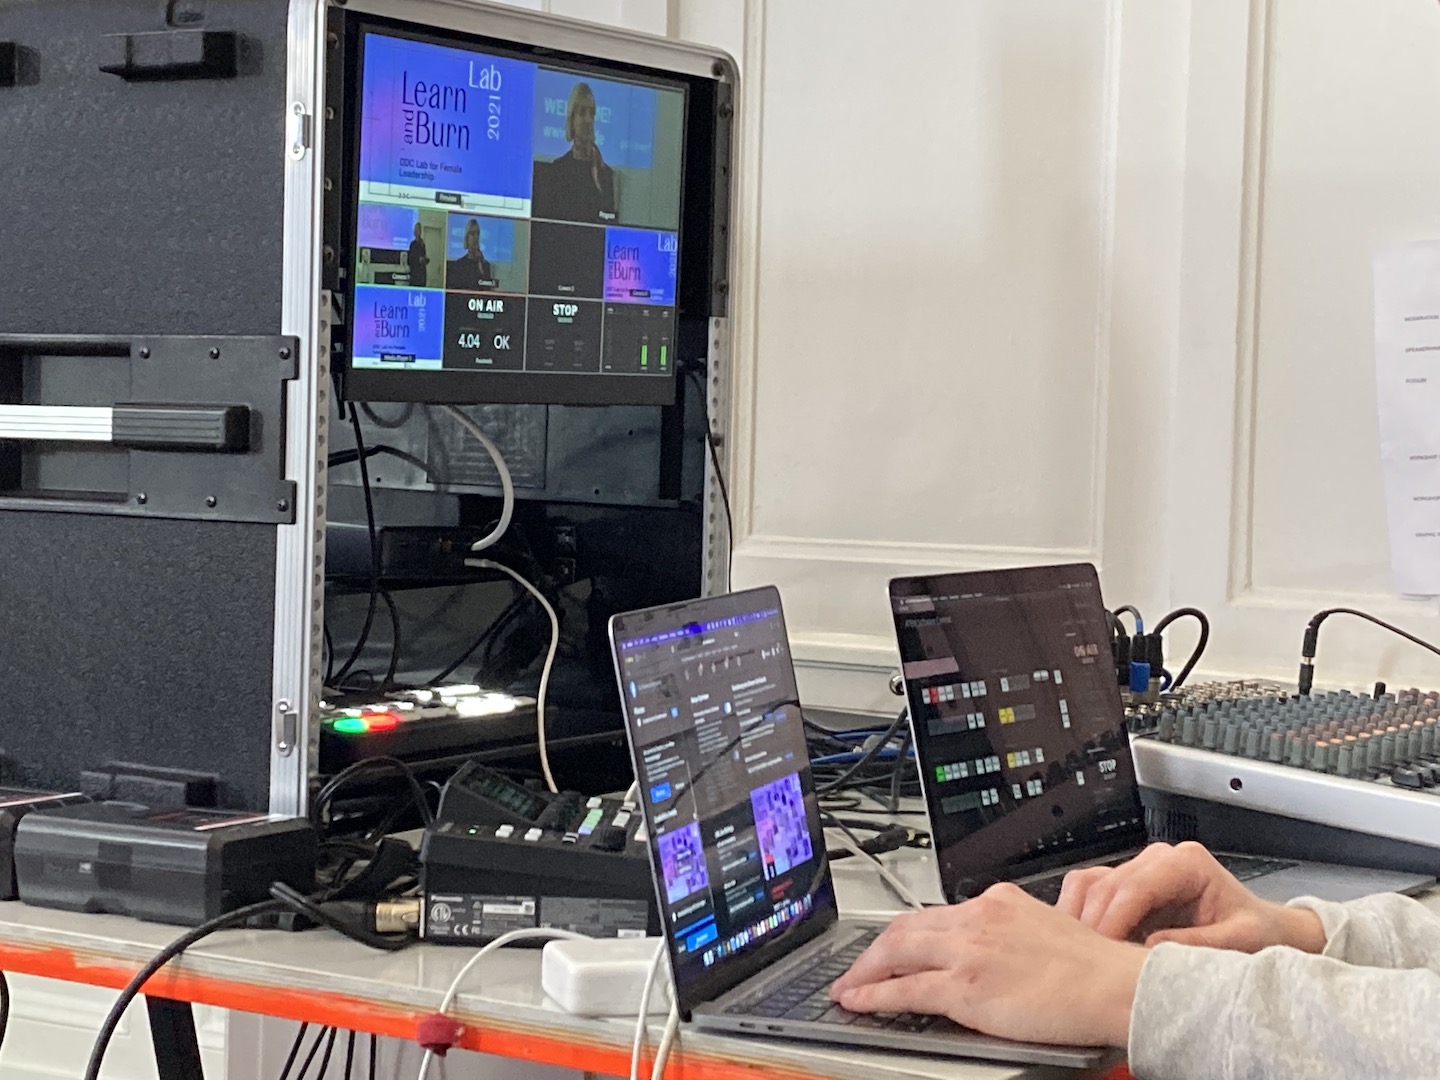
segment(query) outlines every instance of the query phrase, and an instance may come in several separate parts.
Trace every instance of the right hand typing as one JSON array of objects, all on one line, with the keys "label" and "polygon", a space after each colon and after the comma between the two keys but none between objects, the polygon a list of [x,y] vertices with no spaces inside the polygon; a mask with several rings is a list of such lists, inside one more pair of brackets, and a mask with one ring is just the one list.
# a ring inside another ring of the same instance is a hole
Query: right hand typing
[{"label": "right hand typing", "polygon": [[1106,937],[1119,941],[1142,941],[1149,947],[1166,941],[1252,953],[1279,944],[1318,954],[1326,946],[1323,925],[1313,912],[1262,901],[1223,868],[1201,844],[1188,842],[1177,845],[1152,844],[1135,858],[1119,867],[1092,867],[1068,873],[1056,907]]}]

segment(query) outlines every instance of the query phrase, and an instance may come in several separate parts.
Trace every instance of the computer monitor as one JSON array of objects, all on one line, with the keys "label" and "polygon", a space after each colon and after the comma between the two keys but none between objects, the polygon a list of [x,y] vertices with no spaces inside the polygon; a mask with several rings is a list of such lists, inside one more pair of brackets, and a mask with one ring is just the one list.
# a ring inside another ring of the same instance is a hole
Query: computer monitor
[{"label": "computer monitor", "polygon": [[[686,229],[687,170],[705,169],[707,162],[686,160],[692,109],[704,121],[691,76],[372,17],[347,22],[350,80],[345,219],[346,325],[345,396],[356,400],[464,403],[669,404],[675,401]],[[689,314],[707,316],[702,288]],[[705,229],[705,213],[691,213],[690,229]]]}]

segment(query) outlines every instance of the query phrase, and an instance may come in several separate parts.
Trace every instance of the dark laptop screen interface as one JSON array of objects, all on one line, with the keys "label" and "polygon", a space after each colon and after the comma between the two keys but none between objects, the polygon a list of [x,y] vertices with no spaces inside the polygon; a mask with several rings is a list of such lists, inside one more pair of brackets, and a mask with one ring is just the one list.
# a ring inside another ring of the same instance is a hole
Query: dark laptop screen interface
[{"label": "dark laptop screen interface", "polygon": [[1108,626],[1093,566],[1079,565],[901,579],[891,583],[891,599],[930,818],[942,876],[952,900],[971,895],[994,883],[1118,851],[1144,841],[1143,820],[1114,669]]},{"label": "dark laptop screen interface", "polygon": [[660,891],[659,899],[682,1005],[688,1009],[750,976],[793,939],[797,927],[835,912],[791,660],[777,592],[767,589],[617,617],[614,633],[617,663]]}]

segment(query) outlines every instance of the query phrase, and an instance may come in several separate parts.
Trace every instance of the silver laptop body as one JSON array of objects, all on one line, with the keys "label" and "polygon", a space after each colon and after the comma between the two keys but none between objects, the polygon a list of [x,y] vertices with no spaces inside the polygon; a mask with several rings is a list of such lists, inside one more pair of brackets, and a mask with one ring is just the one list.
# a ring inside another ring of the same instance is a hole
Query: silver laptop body
[{"label": "silver laptop body", "polygon": [[1030,1064],[1093,1067],[1114,1056],[1108,1051],[1027,1044],[986,1037],[939,1018],[847,1015],[829,1002],[825,991],[883,924],[839,919],[778,591],[763,588],[615,616],[609,630],[628,736],[648,829],[652,870],[681,1016],[707,1030]]},{"label": "silver laptop body", "polygon": [[[952,903],[974,895],[996,881],[1011,880],[1052,903],[1065,873],[1082,866],[1119,863],[1139,852],[1148,838],[1110,645],[1110,635],[1096,571],[1089,563],[896,578],[889,589],[913,740],[944,896]],[[1303,895],[1341,901],[1382,892],[1415,893],[1433,885],[1435,879],[1416,874],[1222,853],[1216,856],[1261,898],[1283,902]]]}]

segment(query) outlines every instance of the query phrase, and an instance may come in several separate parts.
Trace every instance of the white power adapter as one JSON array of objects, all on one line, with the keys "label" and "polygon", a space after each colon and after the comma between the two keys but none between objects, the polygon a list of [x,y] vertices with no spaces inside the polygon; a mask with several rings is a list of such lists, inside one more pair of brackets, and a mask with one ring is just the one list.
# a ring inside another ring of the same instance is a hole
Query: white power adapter
[{"label": "white power adapter", "polygon": [[[664,948],[663,938],[612,939],[568,939],[548,942],[543,948],[541,982],[544,993],[572,1014],[593,1017],[637,1017],[645,981],[656,962],[657,949]],[[648,1011],[652,1014],[668,1012],[670,1005],[670,981],[668,964],[662,961],[651,994]]]}]

